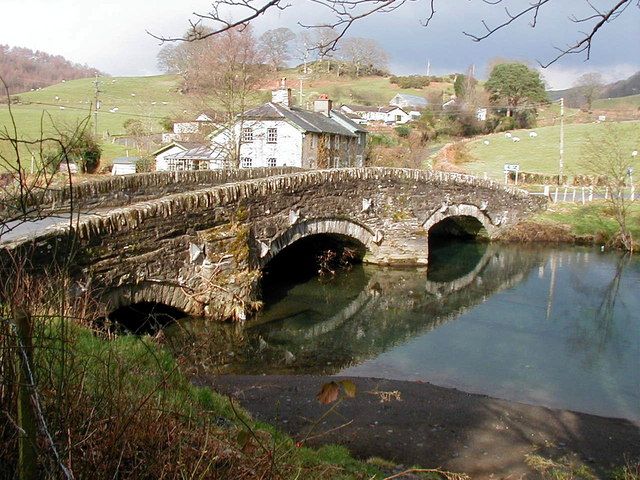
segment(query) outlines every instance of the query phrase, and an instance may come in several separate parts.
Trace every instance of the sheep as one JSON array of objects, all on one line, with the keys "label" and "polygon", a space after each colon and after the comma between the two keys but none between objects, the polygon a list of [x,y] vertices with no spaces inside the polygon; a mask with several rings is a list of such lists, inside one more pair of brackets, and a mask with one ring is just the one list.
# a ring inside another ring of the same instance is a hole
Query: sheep
[{"label": "sheep", "polygon": [[512,136],[512,141],[515,143],[520,141],[520,138],[516,136],[514,136],[513,138]]},{"label": "sheep", "polygon": [[505,138],[512,138],[512,134],[509,132],[508,132],[504,134]]},{"label": "sheep", "polygon": [[529,137],[532,138],[536,138],[538,136],[537,132],[533,131],[531,132],[529,132]]},{"label": "sheep", "polygon": [[636,151],[635,149],[633,152],[632,150],[631,156],[633,157],[637,157],[638,153],[637,149]]},{"label": "sheep", "polygon": [[485,145],[489,145],[490,144],[489,140],[484,140],[483,144]]}]

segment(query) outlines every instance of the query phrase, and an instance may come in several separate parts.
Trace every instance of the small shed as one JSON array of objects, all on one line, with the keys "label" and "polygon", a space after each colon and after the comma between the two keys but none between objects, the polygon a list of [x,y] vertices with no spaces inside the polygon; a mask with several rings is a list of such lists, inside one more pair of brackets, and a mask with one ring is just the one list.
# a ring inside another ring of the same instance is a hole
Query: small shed
[{"label": "small shed", "polygon": [[112,166],[111,175],[119,175],[136,174],[136,165],[139,160],[139,157],[117,157],[112,162]]}]

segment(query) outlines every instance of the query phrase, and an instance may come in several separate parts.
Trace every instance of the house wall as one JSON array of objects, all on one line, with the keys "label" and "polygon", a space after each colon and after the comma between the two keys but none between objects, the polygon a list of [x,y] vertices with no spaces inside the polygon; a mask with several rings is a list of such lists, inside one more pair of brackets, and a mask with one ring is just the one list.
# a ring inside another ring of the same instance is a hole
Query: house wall
[{"label": "house wall", "polygon": [[166,159],[169,156],[174,155],[185,150],[183,148],[176,146],[172,146],[172,147],[162,152],[155,157],[156,165],[156,171],[169,171],[168,163]]},{"label": "house wall", "polygon": [[[268,158],[276,158],[276,166],[287,166],[302,167],[303,133],[295,127],[286,122],[278,120],[267,120],[263,121],[244,121],[242,127],[245,128],[253,128],[253,141],[249,142],[245,142],[241,143],[240,158],[251,158],[252,162],[251,167],[268,167]],[[267,128],[277,128],[277,143],[267,143]]]}]

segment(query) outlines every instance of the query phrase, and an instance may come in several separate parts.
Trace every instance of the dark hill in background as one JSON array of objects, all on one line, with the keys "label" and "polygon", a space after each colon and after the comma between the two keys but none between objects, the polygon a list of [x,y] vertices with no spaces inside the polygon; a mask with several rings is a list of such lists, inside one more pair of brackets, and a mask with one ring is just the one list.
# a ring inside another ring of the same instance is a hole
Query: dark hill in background
[{"label": "dark hill in background", "polygon": [[627,96],[640,94],[640,70],[628,78],[611,84],[606,87],[605,90],[601,96],[601,98],[615,98]]},{"label": "dark hill in background", "polygon": [[[597,98],[617,98],[630,96],[640,94],[640,72],[637,72],[626,79],[605,85]],[[548,98],[553,101],[557,100],[563,97],[567,106],[577,108],[583,106],[585,102],[581,87],[574,87],[562,90],[548,91]]]},{"label": "dark hill in background", "polygon": [[0,44],[0,75],[6,83],[11,94],[19,93],[56,84],[63,81],[93,76],[97,73],[103,75],[98,70],[85,65],[76,64],[59,55],[53,55],[39,51],[33,51],[27,48],[15,47]]}]

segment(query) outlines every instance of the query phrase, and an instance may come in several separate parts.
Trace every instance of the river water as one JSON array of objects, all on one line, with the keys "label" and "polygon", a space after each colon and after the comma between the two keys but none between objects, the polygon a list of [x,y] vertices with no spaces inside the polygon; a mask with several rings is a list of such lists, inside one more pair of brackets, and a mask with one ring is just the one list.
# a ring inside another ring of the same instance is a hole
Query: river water
[{"label": "river water", "polygon": [[608,416],[640,420],[640,259],[583,248],[542,248],[466,243],[454,243],[438,247],[431,254],[429,269],[397,269],[360,265],[332,277],[317,277],[291,284],[265,282],[265,309],[243,326],[211,324],[200,319],[181,320],[167,330],[167,344],[195,370],[211,373],[291,374],[306,373],[329,374],[421,381],[509,400]]}]

